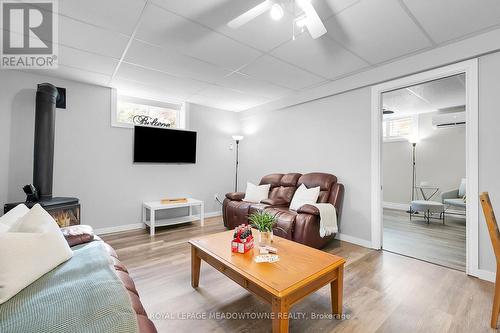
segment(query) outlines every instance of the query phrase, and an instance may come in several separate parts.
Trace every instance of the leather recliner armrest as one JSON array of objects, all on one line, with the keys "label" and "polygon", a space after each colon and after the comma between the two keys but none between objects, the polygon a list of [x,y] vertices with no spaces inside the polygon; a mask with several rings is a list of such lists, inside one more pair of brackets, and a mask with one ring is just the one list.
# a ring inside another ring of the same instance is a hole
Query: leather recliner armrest
[{"label": "leather recliner armrest", "polygon": [[60,229],[63,235],[68,243],[70,247],[90,242],[94,240],[94,235],[93,228],[88,225],[73,225],[75,226],[64,227]]},{"label": "leather recliner armrest", "polygon": [[284,199],[280,198],[271,199],[269,198],[261,201],[260,203],[272,206],[288,206],[289,204],[289,202]]},{"label": "leather recliner armrest", "polygon": [[234,201],[240,201],[245,197],[245,193],[243,192],[231,192],[226,194],[226,198],[227,198]]},{"label": "leather recliner armrest", "polygon": [[315,215],[319,216],[320,214],[318,208],[312,205],[307,204],[302,206],[297,210],[297,213],[301,214],[305,213],[306,214]]}]

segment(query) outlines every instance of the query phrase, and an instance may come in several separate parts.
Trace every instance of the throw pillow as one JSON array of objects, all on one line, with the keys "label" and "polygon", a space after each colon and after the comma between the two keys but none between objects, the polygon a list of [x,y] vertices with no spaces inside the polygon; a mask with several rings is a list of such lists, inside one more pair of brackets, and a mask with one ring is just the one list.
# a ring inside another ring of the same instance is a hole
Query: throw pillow
[{"label": "throw pillow", "polygon": [[12,228],[5,232],[0,233],[0,304],[4,303],[24,288],[60,264],[71,258],[73,253],[61,232],[55,220],[38,204],[18,220],[14,229]]},{"label": "throw pillow", "polygon": [[14,227],[21,217],[23,217],[27,212],[28,214],[29,210],[24,204],[19,204],[8,212],[2,216],[0,218],[0,232],[5,232],[9,230]]},{"label": "throw pillow", "polygon": [[270,188],[271,184],[257,186],[249,182],[248,181],[245,196],[242,200],[248,202],[256,203],[260,203],[263,200],[268,198]]},{"label": "throw pillow", "polygon": [[315,204],[319,196],[320,186],[308,189],[303,183],[295,192],[290,205],[290,209],[296,211],[302,206],[306,204]]}]

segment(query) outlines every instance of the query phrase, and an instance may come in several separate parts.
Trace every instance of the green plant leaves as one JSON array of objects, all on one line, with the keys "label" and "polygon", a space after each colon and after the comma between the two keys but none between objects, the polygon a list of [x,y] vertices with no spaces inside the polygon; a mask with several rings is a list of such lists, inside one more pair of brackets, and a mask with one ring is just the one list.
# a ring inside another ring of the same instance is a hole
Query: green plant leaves
[{"label": "green plant leaves", "polygon": [[259,212],[252,214],[249,216],[249,220],[254,227],[256,228],[260,231],[272,231],[272,227],[276,222],[276,217],[271,214],[267,212]]}]

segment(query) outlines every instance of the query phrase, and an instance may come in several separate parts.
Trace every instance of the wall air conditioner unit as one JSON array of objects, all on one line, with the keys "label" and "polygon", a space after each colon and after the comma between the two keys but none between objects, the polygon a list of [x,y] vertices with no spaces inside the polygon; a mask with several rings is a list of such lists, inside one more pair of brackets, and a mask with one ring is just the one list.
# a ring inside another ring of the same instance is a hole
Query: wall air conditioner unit
[{"label": "wall air conditioner unit", "polygon": [[466,120],[465,110],[461,112],[445,113],[441,114],[437,114],[432,117],[432,125],[438,128],[447,128],[461,126],[465,126]]}]

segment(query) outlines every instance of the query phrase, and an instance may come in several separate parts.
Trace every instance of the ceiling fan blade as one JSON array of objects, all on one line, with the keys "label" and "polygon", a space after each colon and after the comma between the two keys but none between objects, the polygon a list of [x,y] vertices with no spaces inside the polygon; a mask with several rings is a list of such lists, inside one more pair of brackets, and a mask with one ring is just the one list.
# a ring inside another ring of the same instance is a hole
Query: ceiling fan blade
[{"label": "ceiling fan blade", "polygon": [[271,0],[267,0],[263,2],[244,13],[232,20],[227,24],[230,27],[234,29],[238,28],[259,16],[270,9],[272,7],[273,3]]},{"label": "ceiling fan blade", "polygon": [[321,36],[327,32],[327,31],[316,11],[309,0],[297,0],[298,5],[304,12],[306,16],[305,24],[312,38],[315,39]]}]

